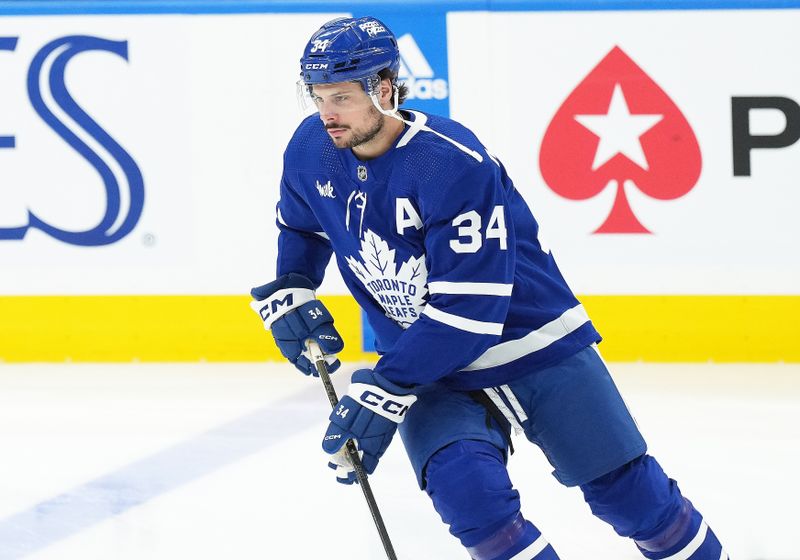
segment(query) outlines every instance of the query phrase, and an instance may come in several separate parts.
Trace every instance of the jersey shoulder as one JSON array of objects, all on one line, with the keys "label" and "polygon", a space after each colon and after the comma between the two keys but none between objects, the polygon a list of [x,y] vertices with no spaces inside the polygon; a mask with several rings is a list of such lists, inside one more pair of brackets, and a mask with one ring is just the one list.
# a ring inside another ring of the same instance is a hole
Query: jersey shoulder
[{"label": "jersey shoulder", "polygon": [[462,164],[477,165],[486,158],[485,149],[475,134],[464,125],[450,118],[414,111],[408,111],[414,118],[412,125],[401,142],[406,146],[408,155],[417,156],[421,153],[428,153],[444,161],[453,160]]},{"label": "jersey shoulder", "polygon": [[341,170],[341,162],[337,154],[336,149],[325,130],[319,116],[315,114],[305,118],[296,129],[290,140],[284,153],[284,169],[302,172],[316,172],[322,170],[336,172]]},{"label": "jersey shoulder", "polygon": [[406,133],[405,138],[401,138],[398,151],[402,152],[401,165],[404,176],[414,183],[419,196],[438,198],[446,191],[457,189],[462,192],[468,192],[474,188],[485,188],[486,183],[496,179],[498,167],[475,134],[465,126],[449,118],[413,111],[414,123]]}]

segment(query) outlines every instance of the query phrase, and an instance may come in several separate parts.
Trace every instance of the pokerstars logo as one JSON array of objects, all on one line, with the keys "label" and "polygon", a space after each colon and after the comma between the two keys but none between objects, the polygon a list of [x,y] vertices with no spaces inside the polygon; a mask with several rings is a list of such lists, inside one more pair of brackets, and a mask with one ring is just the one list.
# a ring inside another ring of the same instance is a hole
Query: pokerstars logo
[{"label": "pokerstars logo", "polygon": [[540,169],[547,185],[556,193],[571,200],[585,200],[596,196],[606,189],[614,189],[616,193],[611,211],[595,233],[651,233],[641,221],[630,204],[626,192],[636,189],[655,199],[670,200],[684,196],[696,186],[702,166],[701,152],[694,132],[679,108],[652,78],[619,48],[615,46],[572,92],[562,104],[549,125],[543,139],[540,152]]}]

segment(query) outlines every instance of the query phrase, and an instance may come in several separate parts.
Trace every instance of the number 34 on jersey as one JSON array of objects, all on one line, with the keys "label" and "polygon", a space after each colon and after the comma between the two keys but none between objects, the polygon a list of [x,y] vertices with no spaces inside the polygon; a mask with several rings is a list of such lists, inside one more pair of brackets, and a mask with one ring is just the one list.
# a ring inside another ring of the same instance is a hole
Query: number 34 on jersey
[{"label": "number 34 on jersey", "polygon": [[[452,223],[455,237],[450,240],[450,248],[457,253],[475,253],[488,241],[496,238],[500,250],[507,250],[507,233],[503,205],[496,205],[493,209],[484,230],[482,217],[477,211],[473,210],[460,214],[453,219]],[[422,227],[422,221],[415,209],[408,198],[398,198],[396,206],[396,226],[398,235],[403,235],[406,228],[413,227],[418,230]]]}]

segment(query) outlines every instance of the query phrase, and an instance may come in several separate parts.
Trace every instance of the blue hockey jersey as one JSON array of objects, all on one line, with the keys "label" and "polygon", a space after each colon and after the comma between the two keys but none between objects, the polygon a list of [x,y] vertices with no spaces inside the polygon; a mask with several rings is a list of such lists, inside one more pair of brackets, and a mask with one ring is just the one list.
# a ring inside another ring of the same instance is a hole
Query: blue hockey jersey
[{"label": "blue hockey jersey", "polygon": [[501,163],[488,152],[470,130],[450,119],[412,111],[402,111],[410,122],[389,151],[370,161],[359,161],[349,149],[336,149],[316,114],[300,124],[285,152],[278,213],[278,276],[292,272],[306,275],[318,286],[332,254],[351,293],[366,313],[376,335],[376,348],[381,356],[374,370],[393,382],[408,386],[440,381],[456,389],[469,390],[499,385],[559,361],[601,338],[565,282],[551,254],[538,241],[538,225]]}]

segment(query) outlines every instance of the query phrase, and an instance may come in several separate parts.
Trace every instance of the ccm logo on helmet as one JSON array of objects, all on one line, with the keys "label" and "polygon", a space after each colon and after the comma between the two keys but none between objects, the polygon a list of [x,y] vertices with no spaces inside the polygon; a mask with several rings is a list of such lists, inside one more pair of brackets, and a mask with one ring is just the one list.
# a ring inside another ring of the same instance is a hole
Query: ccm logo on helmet
[{"label": "ccm logo on helmet", "polygon": [[388,413],[400,417],[404,416],[410,406],[404,405],[395,401],[388,399],[383,396],[367,390],[363,392],[360,398],[361,401],[373,407],[379,407]]},{"label": "ccm logo on helmet", "polygon": [[305,69],[310,70],[320,70],[329,68],[327,63],[308,63],[306,64],[305,65]]}]

